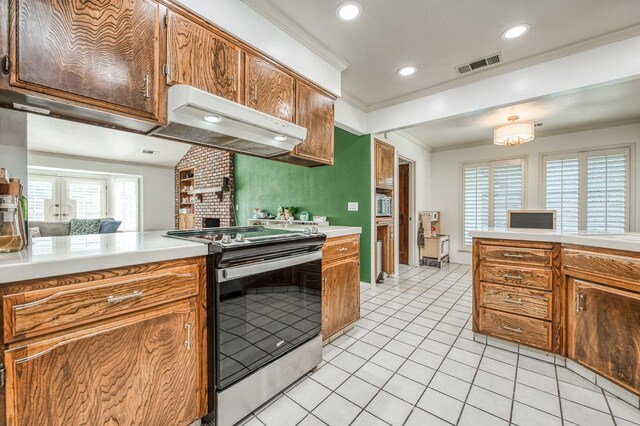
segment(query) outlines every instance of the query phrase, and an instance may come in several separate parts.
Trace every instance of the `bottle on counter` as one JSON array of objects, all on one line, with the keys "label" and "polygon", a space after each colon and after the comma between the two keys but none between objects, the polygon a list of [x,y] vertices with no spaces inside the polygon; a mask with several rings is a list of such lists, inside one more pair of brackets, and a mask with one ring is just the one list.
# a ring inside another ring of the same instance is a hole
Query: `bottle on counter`
[{"label": "bottle on counter", "polygon": [[24,247],[23,232],[24,222],[20,212],[20,197],[13,195],[0,195],[0,253],[18,252]]}]

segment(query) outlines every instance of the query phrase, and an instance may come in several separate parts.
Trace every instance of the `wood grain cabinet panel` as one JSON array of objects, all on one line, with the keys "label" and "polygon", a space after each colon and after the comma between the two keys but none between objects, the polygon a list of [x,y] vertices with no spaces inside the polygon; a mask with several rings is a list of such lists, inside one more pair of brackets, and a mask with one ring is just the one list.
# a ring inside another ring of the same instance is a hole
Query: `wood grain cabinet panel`
[{"label": "wood grain cabinet panel", "polygon": [[167,15],[168,40],[167,53],[169,71],[168,84],[185,84],[236,102],[240,102],[241,58],[242,53],[239,47],[232,45],[216,34],[192,21],[173,12],[169,11]]},{"label": "wood grain cabinet panel", "polygon": [[481,333],[502,338],[508,340],[548,351],[552,351],[552,323],[550,322],[492,310],[480,307],[479,330]]},{"label": "wood grain cabinet panel", "polygon": [[584,249],[564,248],[563,252],[564,268],[570,272],[574,271],[597,275],[604,278],[609,278],[621,281],[626,281],[627,287],[632,290],[640,292],[640,256],[636,253],[623,254],[619,252],[613,252],[601,249]]},{"label": "wood grain cabinet panel", "polygon": [[393,146],[377,140],[375,140],[375,175],[376,187],[380,188],[393,190],[394,186],[395,164],[395,149]]},{"label": "wood grain cabinet panel", "polygon": [[10,37],[11,63],[10,85],[27,90],[151,119],[157,119],[159,115],[160,69],[159,16],[159,4],[151,0],[114,0],[106,2],[101,0],[68,1],[64,0],[12,0],[10,13],[11,33]]},{"label": "wood grain cabinet panel", "polygon": [[295,102],[294,89],[295,81],[293,77],[266,60],[257,56],[250,54],[246,54],[245,79],[245,103],[250,107],[257,110],[290,122],[294,121],[294,108]]},{"label": "wood grain cabinet panel", "polygon": [[359,257],[360,244],[359,243],[359,235],[351,235],[351,236],[332,238],[328,239],[323,249],[323,263],[328,264],[339,259],[347,257]]},{"label": "wood grain cabinet panel", "polygon": [[553,308],[552,301],[552,294],[547,292],[501,285],[486,283],[482,283],[481,296],[480,304],[484,307],[551,321]]},{"label": "wood grain cabinet panel", "polygon": [[148,274],[123,277],[76,285],[56,287],[8,295],[3,298],[4,320],[4,343],[15,341],[20,338],[32,337],[139,310],[159,305],[171,300],[177,300],[198,296],[197,284],[201,279],[197,264],[184,267],[168,269]]},{"label": "wood grain cabinet panel", "polygon": [[7,399],[7,425],[13,426],[50,425],[54,426],[119,424],[124,425],[188,425],[199,417],[197,402],[197,355],[195,319],[195,302],[184,302],[103,325],[88,328],[44,341],[29,343],[22,347],[5,352]]},{"label": "wood grain cabinet panel", "polygon": [[552,264],[552,251],[543,249],[512,246],[484,245],[480,245],[480,260],[485,262],[490,261],[527,265],[534,265],[550,267]]},{"label": "wood grain cabinet panel", "polygon": [[323,339],[326,339],[355,321],[360,318],[360,262],[358,258],[352,257],[331,264],[327,266],[323,266],[323,316],[322,329]]},{"label": "wood grain cabinet panel", "polygon": [[334,156],[334,99],[298,80],[296,86],[296,124],[300,126],[304,127],[308,130],[306,139],[300,144],[295,147],[294,155],[311,160],[319,164],[325,164],[329,165],[333,164]]},{"label": "wood grain cabinet panel", "polygon": [[570,278],[568,282],[568,307],[567,342],[568,356],[636,394],[640,394],[640,294],[576,279]]},{"label": "wood grain cabinet panel", "polygon": [[535,268],[518,265],[511,266],[507,265],[491,264],[487,264],[483,263],[480,267],[480,280],[484,282],[490,282],[517,286],[534,288],[551,291],[553,284],[553,274],[551,270],[542,268]]}]

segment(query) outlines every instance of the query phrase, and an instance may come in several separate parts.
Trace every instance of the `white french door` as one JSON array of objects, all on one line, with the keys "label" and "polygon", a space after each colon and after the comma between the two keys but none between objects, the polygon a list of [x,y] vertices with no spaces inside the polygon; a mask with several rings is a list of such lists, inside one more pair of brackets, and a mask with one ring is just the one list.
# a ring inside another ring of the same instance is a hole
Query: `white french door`
[{"label": "white french door", "polygon": [[96,178],[80,178],[30,174],[29,179],[28,197],[29,201],[29,221],[68,221],[72,219],[95,219],[107,216],[107,180]]}]

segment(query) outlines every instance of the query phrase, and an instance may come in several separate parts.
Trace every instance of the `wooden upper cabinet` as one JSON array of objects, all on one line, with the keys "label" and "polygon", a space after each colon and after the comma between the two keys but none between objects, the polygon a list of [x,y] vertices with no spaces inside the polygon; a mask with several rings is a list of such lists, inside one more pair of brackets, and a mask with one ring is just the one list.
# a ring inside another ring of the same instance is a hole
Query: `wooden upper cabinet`
[{"label": "wooden upper cabinet", "polygon": [[184,302],[142,313],[121,320],[86,328],[70,333],[27,344],[5,352],[6,378],[6,404],[7,426],[19,426],[45,424],[54,426],[119,424],[124,425],[187,425],[199,418],[197,378],[198,373],[196,335],[194,302]]},{"label": "wooden upper cabinet", "polygon": [[375,140],[375,172],[376,188],[393,189],[394,183],[395,148],[393,146],[377,140]]},{"label": "wooden upper cabinet", "polygon": [[167,17],[168,41],[167,54],[169,71],[168,84],[186,84],[236,102],[240,102],[241,64],[241,52],[240,48],[228,42],[213,32],[186,18],[168,10]]},{"label": "wooden upper cabinet", "polygon": [[295,98],[294,91],[295,81],[293,77],[266,60],[257,56],[250,54],[246,54],[245,81],[245,102],[249,107],[292,123],[294,119],[294,110]]},{"label": "wooden upper cabinet", "polygon": [[576,279],[570,278],[568,282],[568,292],[567,351],[569,357],[589,367],[607,378],[633,392],[640,395],[640,294]]},{"label": "wooden upper cabinet", "polygon": [[112,0],[107,2],[100,0],[13,0],[10,12],[10,55],[11,65],[10,84],[15,87],[143,118],[157,120],[159,113],[160,74],[159,4],[152,0]]},{"label": "wooden upper cabinet", "polygon": [[297,156],[312,160],[321,164],[333,164],[334,155],[334,100],[330,97],[318,90],[298,80],[296,86],[296,124],[308,129],[306,140],[295,147],[294,154]]}]

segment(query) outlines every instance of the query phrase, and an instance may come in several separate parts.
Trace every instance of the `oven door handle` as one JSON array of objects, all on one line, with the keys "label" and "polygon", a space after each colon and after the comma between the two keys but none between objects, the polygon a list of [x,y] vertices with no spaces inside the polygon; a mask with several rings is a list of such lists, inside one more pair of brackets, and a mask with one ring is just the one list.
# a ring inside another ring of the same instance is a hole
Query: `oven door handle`
[{"label": "oven door handle", "polygon": [[320,250],[311,253],[297,256],[293,256],[265,262],[256,263],[248,265],[221,269],[217,270],[217,281],[222,282],[253,275],[285,268],[322,259],[322,251]]}]

